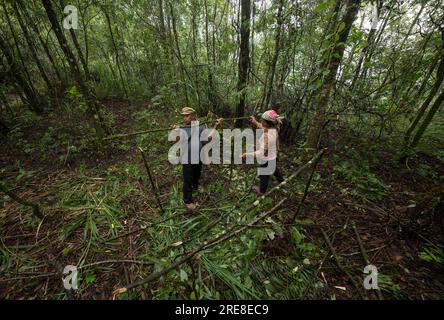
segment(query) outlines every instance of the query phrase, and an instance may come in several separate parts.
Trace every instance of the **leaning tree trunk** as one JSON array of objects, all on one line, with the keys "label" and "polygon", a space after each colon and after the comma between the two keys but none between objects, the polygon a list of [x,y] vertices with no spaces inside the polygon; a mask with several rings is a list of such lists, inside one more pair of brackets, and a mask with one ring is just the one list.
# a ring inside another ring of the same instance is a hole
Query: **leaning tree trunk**
[{"label": "leaning tree trunk", "polygon": [[[236,109],[236,117],[243,117],[245,110],[245,89],[247,84],[249,67],[250,62],[249,49],[250,26],[251,4],[251,0],[241,0],[241,19],[240,42],[240,48],[238,68],[239,71],[238,88],[237,88],[240,95],[239,99],[239,103]],[[241,126],[241,120],[237,120],[236,126]]]},{"label": "leaning tree trunk", "polygon": [[125,93],[126,98],[128,99],[128,92],[123,76],[121,67],[120,58],[119,52],[115,41],[114,34],[112,30],[112,26],[111,24],[110,17],[105,6],[103,6],[104,15],[105,15],[109,32],[112,45],[114,50],[116,61],[117,66],[119,74],[123,89]]},{"label": "leaning tree trunk", "polygon": [[320,90],[320,94],[319,98],[309,132],[307,137],[306,146],[309,149],[316,149],[318,144],[323,126],[325,121],[326,113],[330,98],[330,94],[336,80],[336,77],[339,65],[341,63],[345,48],[345,44],[347,40],[350,30],[359,10],[360,0],[348,0],[345,16],[339,24],[337,29],[339,33],[337,38],[338,40],[334,43],[331,58],[328,64],[328,73],[324,80]]},{"label": "leaning tree trunk", "polygon": [[0,49],[3,53],[6,59],[7,67],[8,72],[15,81],[18,87],[24,94],[27,102],[32,112],[39,114],[43,112],[43,105],[40,98],[33,88],[30,85],[17,64],[6,42],[0,33]]},{"label": "leaning tree trunk", "polygon": [[44,50],[49,61],[50,61],[59,82],[63,84],[64,80],[61,75],[56,64],[47,44],[42,37],[38,28],[34,20],[29,14],[23,0],[16,0],[16,2],[20,6],[21,10],[25,16],[27,24],[31,27],[33,31],[38,37],[40,43]]},{"label": "leaning tree trunk", "polygon": [[444,100],[444,90],[442,90],[440,94],[435,101],[421,125],[418,129],[414,137],[410,146],[412,149],[417,147],[417,146],[425,131],[431,122],[434,116],[439,109],[442,105]]},{"label": "leaning tree trunk", "polygon": [[[90,79],[90,74],[87,62],[81,48],[76,35],[74,28],[70,28],[69,30],[72,41],[76,50],[85,75],[87,81],[91,80]],[[60,0],[60,4],[61,8],[64,8],[66,4],[64,0]],[[86,33],[86,30],[83,31]]]},{"label": "leaning tree trunk", "polygon": [[74,55],[64,35],[50,0],[41,0],[56,37],[68,63],[70,69],[79,87],[81,93],[83,94],[87,101],[87,111],[98,138],[102,140],[104,133],[101,124],[99,111],[97,102],[88,88],[85,83],[82,75]]},{"label": "leaning tree trunk", "polygon": [[179,64],[180,68],[180,77],[181,81],[182,81],[186,104],[189,105],[188,86],[187,87],[186,75],[191,81],[191,77],[187,76],[187,71],[184,64],[182,53],[180,48],[179,37],[177,29],[176,16],[174,10],[173,5],[170,0],[168,3],[170,10],[171,21],[173,38],[172,40],[174,43],[176,48],[174,50],[174,44],[172,50],[174,54],[175,54]]},{"label": "leaning tree trunk", "polygon": [[275,47],[273,56],[270,68],[270,75],[269,82],[265,89],[266,93],[264,104],[265,107],[268,108],[270,102],[271,96],[273,89],[273,84],[275,76],[276,71],[276,67],[279,56],[281,45],[281,36],[283,21],[283,7],[284,1],[280,0],[278,9],[277,18],[277,27],[275,41]]},{"label": "leaning tree trunk", "polygon": [[[404,147],[408,147],[410,138],[417,125],[424,115],[428,107],[437,93],[442,84],[444,80],[444,28],[442,28],[441,31],[442,44],[441,49],[441,56],[439,65],[437,70],[437,74],[435,82],[427,98],[422,105],[410,126],[409,127],[404,137]],[[423,81],[427,81],[427,77],[426,79]],[[413,141],[412,144],[413,146]]]},{"label": "leaning tree trunk", "polygon": [[41,75],[47,86],[48,90],[52,91],[53,87],[53,85],[49,79],[49,78],[38,56],[38,54],[34,43],[23,20],[21,15],[18,9],[17,3],[14,3],[13,6],[14,12],[19,23],[21,29],[25,38],[26,43],[27,43],[31,53],[31,55],[33,59],[36,64]]},{"label": "leaning tree trunk", "polygon": [[[208,88],[207,93],[208,99],[210,106],[210,110],[217,112],[217,102],[215,98],[215,88],[214,81],[213,70],[215,63],[214,59],[211,59],[210,49],[209,32],[209,26],[208,19],[209,21],[208,5],[207,0],[204,0],[205,14],[205,42],[206,48],[207,68],[207,72]],[[214,34],[214,28],[213,31]]]}]

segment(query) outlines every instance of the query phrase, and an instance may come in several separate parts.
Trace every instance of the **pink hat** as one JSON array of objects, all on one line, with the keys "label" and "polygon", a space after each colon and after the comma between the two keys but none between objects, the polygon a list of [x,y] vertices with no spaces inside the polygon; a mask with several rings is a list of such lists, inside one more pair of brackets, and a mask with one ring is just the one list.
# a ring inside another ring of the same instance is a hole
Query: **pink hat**
[{"label": "pink hat", "polygon": [[271,121],[273,123],[280,122],[280,120],[279,116],[275,110],[268,110],[262,114],[262,119],[269,121]]}]

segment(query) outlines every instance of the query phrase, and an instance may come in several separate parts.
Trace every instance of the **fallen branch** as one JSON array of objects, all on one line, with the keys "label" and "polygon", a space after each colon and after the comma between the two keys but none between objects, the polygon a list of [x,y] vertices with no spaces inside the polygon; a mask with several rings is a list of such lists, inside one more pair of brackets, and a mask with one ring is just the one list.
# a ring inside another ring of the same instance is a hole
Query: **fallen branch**
[{"label": "fallen branch", "polygon": [[343,266],[340,261],[338,255],[337,255],[335,250],[331,243],[329,238],[323,229],[321,227],[321,231],[326,242],[333,256],[338,267],[343,273],[347,275],[358,292],[361,297],[361,298],[366,300],[368,299],[364,294],[361,289],[352,276]]},{"label": "fallen branch", "polygon": [[85,268],[98,265],[105,264],[121,263],[132,264],[149,265],[153,265],[154,263],[142,261],[132,260],[103,260],[105,261],[100,261],[88,264],[78,267],[78,269]]},{"label": "fallen branch", "polygon": [[[357,239],[358,244],[362,254],[364,260],[367,265],[371,265],[371,263],[369,259],[366,251],[363,245],[362,241],[358,232],[354,221],[353,220],[352,225],[353,229]],[[377,293],[379,300],[383,300],[383,297],[380,289],[377,289]]]},{"label": "fallen branch", "polygon": [[154,183],[149,166],[144,153],[143,149],[140,147],[138,147],[139,150],[142,156],[145,168],[147,172],[151,185],[152,189],[159,207],[162,213],[166,213],[165,212],[162,206],[158,193],[158,191]]},{"label": "fallen branch", "polygon": [[12,199],[18,203],[24,206],[31,207],[33,211],[33,214],[40,219],[43,219],[43,215],[41,212],[39,205],[34,203],[29,202],[21,198],[12,192],[8,190],[4,184],[0,182],[0,191],[4,193],[10,197]]},{"label": "fallen branch", "polygon": [[32,279],[49,277],[58,275],[60,273],[56,272],[54,272],[52,273],[38,274],[26,276],[22,276],[11,278],[4,279],[0,279],[0,282],[16,281],[21,280]]},{"label": "fallen branch", "polygon": [[307,196],[311,183],[313,176],[318,164],[322,157],[323,153],[323,152],[319,154],[319,155],[314,161],[312,168],[312,170],[309,178],[306,184],[306,185],[303,196],[299,203],[298,207],[292,218],[291,223],[294,223],[295,220],[300,211],[301,208]]},{"label": "fallen branch", "polygon": [[222,232],[219,236],[207,242],[206,241],[191,251],[179,260],[173,263],[159,271],[152,274],[146,278],[128,285],[122,288],[119,288],[114,291],[114,296],[123,293],[127,292],[128,290],[147,283],[155,280],[168,273],[172,270],[178,267],[184,263],[188,261],[201,251],[203,251],[222,243],[235,236],[247,229],[259,221],[264,219],[272,213],[276,211],[285,201],[285,198],[276,205],[268,211],[261,214],[254,219],[246,226],[240,228],[240,229],[227,233]]}]

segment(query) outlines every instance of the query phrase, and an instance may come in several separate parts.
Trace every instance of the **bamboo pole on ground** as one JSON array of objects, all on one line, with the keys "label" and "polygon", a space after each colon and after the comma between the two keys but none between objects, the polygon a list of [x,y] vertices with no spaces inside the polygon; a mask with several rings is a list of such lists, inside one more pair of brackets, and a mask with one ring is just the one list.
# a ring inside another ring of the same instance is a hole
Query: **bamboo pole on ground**
[{"label": "bamboo pole on ground", "polygon": [[12,199],[18,203],[24,206],[31,207],[33,211],[33,214],[40,219],[43,219],[43,215],[38,204],[33,203],[25,200],[21,198],[12,192],[7,189],[5,185],[1,182],[0,183],[0,191],[4,193],[10,197]]},{"label": "bamboo pole on ground", "polygon": [[140,147],[138,147],[139,150],[142,156],[144,164],[145,167],[151,184],[152,189],[159,207],[162,213],[166,213],[165,212],[162,206],[158,193],[158,191],[154,183],[149,166],[144,153],[143,149]]}]

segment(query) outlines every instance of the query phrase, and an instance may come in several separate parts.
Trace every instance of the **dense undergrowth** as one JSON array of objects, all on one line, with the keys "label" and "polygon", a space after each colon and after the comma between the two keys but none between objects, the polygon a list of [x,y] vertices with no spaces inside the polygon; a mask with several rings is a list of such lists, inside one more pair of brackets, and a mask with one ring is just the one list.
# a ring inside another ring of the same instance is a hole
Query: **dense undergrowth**
[{"label": "dense undergrowth", "polygon": [[[264,221],[227,241],[202,252],[157,280],[115,297],[121,299],[271,299],[356,298],[357,293],[346,277],[334,276],[333,284],[325,276],[335,266],[327,262],[332,256],[322,237],[310,228],[321,227],[328,231],[332,238],[345,236],[351,221],[334,218],[335,211],[329,212],[328,208],[339,203],[375,203],[384,207],[384,201],[395,198],[400,189],[392,183],[397,170],[406,170],[390,150],[393,139],[377,145],[364,137],[352,139],[350,133],[346,132],[332,140],[328,153],[314,173],[307,200],[300,204],[309,172],[267,198],[252,210],[243,211],[257,200],[250,190],[256,179],[254,166],[209,166],[204,169],[204,190],[196,194],[199,210],[192,214],[185,211],[181,202],[181,168],[167,163],[167,135],[156,133],[138,136],[134,139],[112,141],[103,146],[86,134],[86,128],[78,118],[73,118],[70,125],[64,125],[55,111],[43,120],[24,112],[3,147],[1,177],[13,190],[24,198],[39,203],[46,215],[42,222],[33,216],[31,210],[14,202],[6,195],[1,196],[0,294],[2,298],[47,298],[52,299],[77,298],[112,298],[114,290],[161,270],[176,261],[188,251],[228,230],[246,225],[257,215],[272,208],[278,200],[287,199],[285,205]],[[158,110],[136,103],[123,112],[120,107],[107,111],[109,124],[114,124],[115,132],[133,131],[166,126],[178,119],[166,113],[159,117]],[[419,187],[415,192],[424,192],[443,177],[442,150],[435,149],[432,162],[420,162],[413,171]],[[401,286],[396,272],[389,269],[381,271],[380,286],[386,298],[402,299],[412,297],[411,292]],[[413,260],[442,267],[443,256],[442,244],[434,237],[421,245]],[[75,264],[79,270],[79,289],[71,293],[64,291],[58,267]],[[281,162],[287,175],[300,166],[297,145],[286,145],[281,157]],[[163,207],[163,213],[157,206],[137,146],[146,151]],[[316,197],[334,194],[326,209]],[[337,226],[318,220],[319,215],[330,216]],[[356,281],[362,276],[362,268],[351,267]],[[349,235],[339,245],[352,241],[356,252],[356,241]],[[293,224],[288,223],[297,210],[300,214]],[[339,259],[346,263],[349,252]],[[365,215],[375,215],[371,210]]]}]

